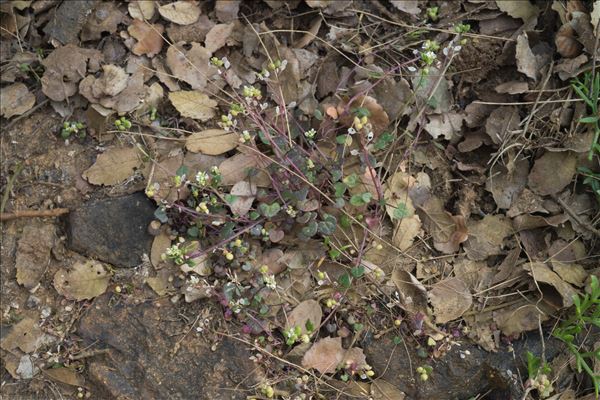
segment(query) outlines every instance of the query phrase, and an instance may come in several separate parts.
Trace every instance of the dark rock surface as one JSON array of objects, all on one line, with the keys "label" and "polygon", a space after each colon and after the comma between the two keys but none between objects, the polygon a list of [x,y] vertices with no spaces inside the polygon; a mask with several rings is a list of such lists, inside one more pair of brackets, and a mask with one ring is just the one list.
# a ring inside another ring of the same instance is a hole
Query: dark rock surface
[{"label": "dark rock surface", "polygon": [[110,349],[103,355],[94,357],[89,364],[89,378],[98,386],[94,398],[113,399],[167,399],[174,400],[181,399],[216,400],[245,399],[248,393],[243,390],[255,383],[251,372],[256,368],[249,359],[250,354],[241,343],[225,338],[212,352],[210,343],[192,331],[185,336],[176,352],[177,343],[190,328],[177,315],[177,309],[166,299],[161,300],[159,308],[155,302],[146,302],[136,305],[111,300],[111,294],[106,294],[96,299],[80,322],[78,333],[84,340],[85,345],[94,344],[93,349]]},{"label": "dark rock surface", "polygon": [[[542,342],[537,332],[526,335],[521,339],[513,343],[514,353],[505,345],[496,352],[488,352],[472,343],[455,344],[448,353],[438,360],[424,359],[419,357],[415,348],[407,343],[408,350],[401,344],[396,346],[390,337],[382,337],[365,346],[364,352],[370,365],[376,370],[384,373],[379,376],[405,393],[407,400],[436,399],[459,400],[471,398],[478,394],[487,393],[486,400],[517,400],[522,398],[520,376],[527,378],[526,361],[526,352],[530,351],[538,357],[542,352]],[[545,358],[549,362],[560,353],[562,346],[558,340],[551,338],[545,338]],[[421,381],[414,369],[424,365],[429,365],[434,369],[426,382]]]},{"label": "dark rock surface", "polygon": [[118,198],[105,199],[89,203],[71,212],[68,218],[68,243],[70,248],[76,251],[120,267],[133,267],[140,263],[142,254],[149,254],[152,238],[147,232],[147,226],[152,221],[155,206],[142,192]]}]

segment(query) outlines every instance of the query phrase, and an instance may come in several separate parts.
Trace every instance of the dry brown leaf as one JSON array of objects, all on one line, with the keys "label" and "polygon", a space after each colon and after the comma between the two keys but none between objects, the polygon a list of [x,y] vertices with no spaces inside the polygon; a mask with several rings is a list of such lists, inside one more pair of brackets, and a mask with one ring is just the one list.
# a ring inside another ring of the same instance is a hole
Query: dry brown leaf
[{"label": "dry brown leaf", "polygon": [[406,13],[414,15],[418,15],[421,11],[419,5],[421,1],[417,0],[390,0],[390,3],[394,6],[399,10]]},{"label": "dry brown leaf", "polygon": [[399,171],[388,179],[385,185],[384,197],[386,204],[386,211],[394,223],[394,231],[392,241],[400,250],[405,250],[412,246],[415,237],[420,233],[421,223],[419,216],[415,213],[415,209],[411,198],[409,192],[415,185],[416,180],[405,172]]},{"label": "dry brown leaf", "polygon": [[251,183],[247,181],[241,181],[234,184],[230,192],[231,195],[235,196],[235,198],[232,202],[228,204],[233,214],[241,216],[245,216],[250,210],[256,196],[257,190],[256,185]]},{"label": "dry brown leaf", "polygon": [[131,17],[135,19],[142,20],[147,20],[151,19],[154,15],[155,11],[155,4],[154,0],[135,0],[128,3],[128,11]]},{"label": "dry brown leaf", "polygon": [[286,261],[287,261],[282,250],[278,248],[270,248],[265,250],[257,261],[258,261],[258,265],[263,266],[263,265],[268,267],[268,272],[272,274],[278,274],[283,271],[287,268]]},{"label": "dry brown leaf", "polygon": [[367,365],[366,357],[364,353],[362,348],[352,347],[345,352],[342,362],[342,364],[346,366],[350,366],[354,370],[363,370]]},{"label": "dry brown leaf", "polygon": [[17,282],[29,290],[33,290],[38,285],[46,270],[50,262],[50,257],[52,248],[55,242],[55,225],[51,223],[44,223],[38,220],[33,220],[25,226],[19,239],[15,260],[16,278]]},{"label": "dry brown leaf", "polygon": [[233,132],[228,132],[221,129],[209,129],[203,131],[194,133],[186,139],[185,145],[188,150],[195,153],[201,153],[209,155],[220,155],[236,148],[239,143],[239,135]]},{"label": "dry brown leaf", "polygon": [[132,24],[128,28],[128,32],[133,38],[137,39],[137,43],[133,46],[132,51],[135,55],[146,55],[149,57],[153,57],[161,51],[163,44],[162,34],[164,31],[164,27],[160,24],[150,24],[142,20],[134,19]]},{"label": "dry brown leaf", "polygon": [[129,76],[123,68],[111,64],[103,65],[103,75],[95,81],[92,88],[95,97],[100,97],[104,95],[115,96],[124,90],[127,86]]},{"label": "dry brown leaf", "polygon": [[[222,177],[222,184],[226,186],[235,184],[240,181],[246,180],[260,187],[267,187],[271,185],[271,181],[268,175],[262,169],[267,165],[256,156],[243,153],[238,153],[222,162],[219,167]],[[252,172],[253,170],[259,172],[255,174]]]},{"label": "dry brown leaf", "polygon": [[576,172],[577,158],[573,152],[547,152],[535,161],[528,178],[528,184],[531,190],[536,193],[542,195],[547,195],[556,194],[568,185]]},{"label": "dry brown leaf", "polygon": [[110,147],[103,153],[98,156],[95,163],[89,168],[83,172],[82,176],[89,182],[95,185],[114,185],[122,182],[133,174],[135,170],[141,168],[143,164],[139,150],[135,147]]},{"label": "dry brown leaf", "polygon": [[408,311],[412,313],[422,312],[422,314],[427,315],[427,305],[428,301],[427,296],[427,292],[425,288],[414,275],[397,267],[392,272],[391,280],[397,288],[403,307]]},{"label": "dry brown leaf", "polygon": [[434,114],[427,117],[429,122],[425,125],[424,129],[435,139],[437,139],[441,136],[448,140],[458,139],[460,137],[461,133],[463,119],[463,115],[455,112],[450,112],[442,114]]},{"label": "dry brown leaf", "polygon": [[62,269],[58,270],[54,277],[54,286],[58,293],[68,299],[80,301],[80,300],[91,299],[102,294],[106,291],[111,275],[101,263],[93,260],[85,262],[76,262],[69,271]]},{"label": "dry brown leaf", "polygon": [[145,282],[160,296],[164,296],[174,292],[175,289],[172,282],[173,274],[167,269],[160,269],[155,277],[148,277]]},{"label": "dry brown leaf", "polygon": [[212,54],[198,43],[191,43],[191,47],[188,51],[183,47],[183,43],[181,42],[174,45],[171,45],[167,51],[167,55],[166,62],[174,77],[187,83],[194,89],[200,90],[205,88],[207,83],[207,79],[215,73],[215,68],[210,66],[209,61]]},{"label": "dry brown leaf", "polygon": [[593,9],[591,13],[590,14],[590,21],[593,27],[595,33],[600,31],[598,27],[599,26],[600,16],[600,2],[599,0],[595,0],[593,4]]},{"label": "dry brown leaf", "polygon": [[85,385],[85,379],[73,369],[65,367],[61,367],[59,368],[52,368],[45,370],[43,370],[43,374],[49,378],[54,381],[73,386],[81,387]]},{"label": "dry brown leaf", "polygon": [[532,79],[536,80],[539,72],[535,56],[530,47],[528,37],[526,32],[524,32],[517,37],[516,52],[515,59],[516,57],[517,67],[518,71],[524,74],[528,77]]},{"label": "dry brown leaf", "polygon": [[[577,294],[577,291],[569,284],[562,280],[560,276],[551,270],[549,266],[541,262],[533,262],[525,265],[524,269],[529,272],[536,282],[551,285],[560,295],[562,299],[562,306],[567,308],[573,305],[573,295]],[[544,298],[552,303],[551,293],[548,297],[544,294]]]},{"label": "dry brown leaf", "polygon": [[514,81],[510,81],[500,84],[494,88],[497,93],[507,93],[512,95],[525,93],[529,88],[528,82]]},{"label": "dry brown leaf", "polygon": [[211,99],[205,94],[199,90],[195,90],[191,91],[187,91],[169,92],[169,99],[173,105],[182,116],[200,120],[204,122],[207,121],[215,116],[215,109],[217,105],[217,102]]},{"label": "dry brown leaf", "polygon": [[520,121],[518,108],[514,106],[501,106],[492,111],[485,124],[486,132],[495,144],[501,144],[513,133],[510,133],[518,128]]},{"label": "dry brown leaf", "polygon": [[35,103],[35,96],[28,90],[26,85],[22,83],[15,83],[0,90],[0,114],[6,118],[9,118],[16,115],[21,115],[32,108]]},{"label": "dry brown leaf", "polygon": [[537,16],[540,10],[535,6],[531,4],[529,0],[496,0],[496,3],[499,9],[514,18],[520,18],[525,22],[532,18]]},{"label": "dry brown leaf", "polygon": [[225,23],[231,22],[237,19],[240,6],[241,0],[217,0],[215,4],[215,13],[218,20]]},{"label": "dry brown leaf", "polygon": [[549,318],[547,314],[534,305],[526,304],[515,308],[503,309],[497,312],[494,319],[498,327],[505,335],[509,336],[536,329],[538,329],[539,323],[546,321]]},{"label": "dry brown leaf", "polygon": [[474,260],[483,260],[492,255],[500,254],[504,238],[510,235],[513,229],[509,220],[505,217],[501,215],[487,215],[481,220],[468,223],[469,236],[464,245],[465,250],[469,259]]},{"label": "dry brown leaf", "polygon": [[390,383],[380,379],[376,379],[378,380],[374,380],[371,386],[371,394],[373,400],[405,400],[406,396],[404,392],[400,391],[397,387]]},{"label": "dry brown leaf", "polygon": [[116,32],[119,24],[125,22],[126,18],[124,14],[119,10],[116,3],[112,2],[99,2],[90,13],[84,25],[83,25],[80,37],[83,42],[100,39],[105,32],[112,34]]},{"label": "dry brown leaf", "polygon": [[578,287],[584,287],[585,281],[589,275],[581,265],[572,263],[566,263],[556,260],[552,259],[551,264],[553,269],[564,281],[569,283]]},{"label": "dry brown leaf", "polygon": [[305,353],[301,364],[303,367],[308,369],[313,368],[323,374],[328,373],[335,373],[338,366],[343,360],[345,352],[341,343],[341,337],[332,338],[328,337],[319,340]]},{"label": "dry brown leaf", "polygon": [[365,108],[370,112],[369,121],[372,124],[374,136],[379,136],[388,126],[390,121],[388,116],[381,105],[378,104],[377,100],[369,96],[359,96],[352,101],[349,105],[348,100],[342,101],[337,105],[337,111],[339,115],[339,122],[347,127],[352,126],[355,115],[351,112],[353,108],[360,107]]},{"label": "dry brown leaf", "polygon": [[491,192],[498,207],[504,209],[509,209],[518,198],[522,192],[526,185],[529,171],[529,161],[524,158],[520,158],[513,163],[509,163],[510,171],[508,168],[498,164],[493,165],[490,169],[490,175],[486,183],[486,189]]},{"label": "dry brown leaf", "polygon": [[162,256],[171,245],[171,240],[169,236],[166,232],[161,232],[160,234],[154,237],[153,242],[151,248],[151,252],[150,259],[153,266],[156,267],[158,266],[162,259]]},{"label": "dry brown leaf", "polygon": [[460,216],[453,216],[444,209],[442,201],[438,198],[432,195],[420,208],[421,212],[419,214],[422,218],[426,230],[433,238],[434,247],[438,250],[446,254],[452,254],[457,252],[460,248],[460,244],[467,240],[468,236],[468,231],[465,225],[464,217]]},{"label": "dry brown leaf", "polygon": [[177,1],[159,7],[158,10],[162,17],[171,22],[181,25],[190,25],[197,21],[201,12],[199,7],[196,3],[188,1]]},{"label": "dry brown leaf", "polygon": [[166,158],[155,165],[154,172],[148,185],[154,193],[152,197],[156,202],[160,202],[164,200],[168,202],[173,202],[181,198],[186,198],[189,192],[189,190],[185,187],[176,188],[174,184],[173,177],[181,166],[183,162],[184,157],[182,153],[180,153],[167,158]]},{"label": "dry brown leaf", "polygon": [[468,287],[460,278],[447,278],[434,284],[429,292],[429,299],[433,307],[436,323],[442,324],[459,318],[472,306],[472,297]]},{"label": "dry brown leaf", "polygon": [[[311,334],[318,330],[322,319],[322,310],[318,301],[310,299],[312,300],[306,300],[302,302],[287,316],[287,320],[285,326],[286,331],[297,327],[301,329],[301,334]],[[313,325],[310,333],[307,328],[307,324]]]},{"label": "dry brown leaf", "polygon": [[234,23],[227,24],[218,24],[211,28],[211,29],[207,34],[205,40],[205,47],[208,52],[213,53],[217,50],[224,46],[228,41],[233,31]]},{"label": "dry brown leaf", "polygon": [[414,214],[413,216],[399,220],[396,224],[393,235],[392,240],[393,244],[401,250],[403,251],[408,249],[412,246],[415,239],[421,232],[421,223],[420,219],[418,215]]},{"label": "dry brown leaf", "polygon": [[7,351],[11,351],[18,348],[27,354],[35,351],[42,345],[48,342],[51,338],[50,336],[45,334],[40,328],[38,324],[34,319],[26,317],[14,325],[12,327],[9,332],[3,334],[0,344],[1,348]]},{"label": "dry brown leaf", "polygon": [[47,57],[42,62],[45,68],[44,74],[41,80],[43,93],[52,100],[57,101],[62,101],[78,92],[77,91],[79,82],[86,74],[88,63],[91,71],[95,71],[99,67],[99,63],[103,56],[98,50],[88,49],[83,49],[71,44],[56,49]]}]

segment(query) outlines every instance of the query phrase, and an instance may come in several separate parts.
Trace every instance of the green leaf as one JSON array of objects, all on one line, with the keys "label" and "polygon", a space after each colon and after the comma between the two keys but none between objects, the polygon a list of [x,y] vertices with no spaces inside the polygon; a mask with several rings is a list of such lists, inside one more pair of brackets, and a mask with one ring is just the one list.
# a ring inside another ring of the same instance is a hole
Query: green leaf
[{"label": "green leaf", "polygon": [[336,182],[334,185],[335,193],[335,197],[337,198],[341,198],[344,194],[346,192],[347,188],[346,184],[342,182]]},{"label": "green leaf", "polygon": [[165,223],[168,222],[168,218],[166,214],[166,207],[162,206],[160,207],[159,207],[155,210],[154,215],[161,223]]},{"label": "green leaf", "polygon": [[355,332],[359,332],[363,330],[364,329],[364,325],[361,323],[355,323],[353,326],[353,328]]},{"label": "green leaf", "polygon": [[281,209],[281,207],[279,203],[275,202],[270,205],[269,205],[265,203],[261,203],[259,206],[259,210],[262,215],[268,218],[272,218],[278,214]]},{"label": "green leaf", "polygon": [[314,331],[315,327],[313,323],[310,319],[307,319],[305,325],[306,331],[310,333],[310,332]]},{"label": "green leaf", "polygon": [[177,169],[176,174],[177,176],[182,177],[185,175],[187,175],[189,171],[189,169],[187,166],[183,165]]},{"label": "green leaf", "polygon": [[365,193],[353,195],[350,200],[351,205],[356,206],[361,206],[369,203],[373,195],[369,192],[365,192]]},{"label": "green leaf", "polygon": [[379,136],[374,145],[374,150],[379,151],[377,150],[382,150],[386,148],[394,141],[394,137],[391,133],[385,132]]},{"label": "green leaf", "polygon": [[394,211],[393,214],[393,218],[398,219],[402,219],[408,216],[409,214],[407,207],[405,203],[399,203],[397,207]]},{"label": "green leaf", "polygon": [[235,202],[238,198],[238,196],[229,194],[225,194],[224,197],[225,201],[229,204],[231,204]]},{"label": "green leaf", "polygon": [[353,188],[354,187],[359,183],[359,177],[354,173],[348,176],[343,179],[343,183],[345,183],[349,188]]},{"label": "green leaf", "polygon": [[328,253],[329,255],[332,260],[336,260],[341,254],[341,252],[339,250],[335,249],[330,249]]},{"label": "green leaf", "polygon": [[589,116],[581,118],[580,118],[579,122],[589,124],[598,122],[600,119],[600,117],[596,116]]},{"label": "green leaf", "polygon": [[338,281],[341,286],[347,289],[350,288],[351,282],[351,278],[349,274],[347,273],[342,274],[338,280]]},{"label": "green leaf", "polygon": [[364,116],[368,117],[372,114],[370,112],[367,108],[361,107],[356,107],[358,108],[354,108],[350,111],[358,117],[361,118]]},{"label": "green leaf", "polygon": [[193,226],[193,227],[188,228],[187,233],[190,237],[194,237],[194,238],[198,237],[199,233],[199,230],[197,226]]},{"label": "green leaf", "polygon": [[313,236],[317,233],[318,227],[318,226],[317,222],[313,221],[311,221],[308,225],[302,228],[301,233],[301,234],[307,238],[309,238]]},{"label": "green leaf", "polygon": [[255,220],[259,218],[260,216],[259,212],[255,211],[251,211],[249,214],[251,220]]},{"label": "green leaf", "polygon": [[350,228],[352,224],[352,220],[345,214],[343,214],[340,218],[340,224],[342,228],[348,229]]},{"label": "green leaf", "polygon": [[335,182],[339,181],[342,177],[342,172],[341,170],[336,168],[337,169],[332,169],[331,172],[332,178],[331,178],[333,182]]},{"label": "green leaf", "polygon": [[337,225],[337,221],[335,217],[329,214],[324,214],[323,217],[323,221],[319,222],[318,225],[318,230],[321,234],[326,235],[332,235],[335,231]]},{"label": "green leaf", "polygon": [[397,345],[401,344],[403,340],[402,339],[402,338],[398,336],[394,336],[393,341],[395,345]]},{"label": "green leaf", "polygon": [[341,145],[343,145],[350,146],[352,143],[352,137],[349,135],[340,135],[336,137],[336,142]]},{"label": "green leaf", "polygon": [[315,109],[314,114],[314,116],[317,120],[322,121],[324,117],[322,112],[318,109]]},{"label": "green leaf", "polygon": [[353,267],[351,270],[352,277],[359,278],[364,275],[364,273],[365,269],[363,265],[359,265],[360,266]]}]

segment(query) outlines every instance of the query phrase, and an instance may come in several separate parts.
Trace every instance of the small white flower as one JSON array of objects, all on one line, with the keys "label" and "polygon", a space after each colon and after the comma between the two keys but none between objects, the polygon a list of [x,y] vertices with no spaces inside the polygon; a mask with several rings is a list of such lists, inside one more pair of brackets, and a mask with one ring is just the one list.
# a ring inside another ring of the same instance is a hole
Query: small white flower
[{"label": "small white flower", "polygon": [[229,69],[231,65],[231,64],[227,58],[228,57],[223,57],[221,60],[223,61],[225,69]]},{"label": "small white flower", "polygon": [[351,150],[350,154],[353,156],[357,156],[359,155],[359,151],[356,149],[352,149],[354,150]]},{"label": "small white flower", "polygon": [[351,128],[348,128],[347,133],[351,135],[353,135],[357,132],[356,131],[353,127],[349,127]]},{"label": "small white flower", "polygon": [[367,136],[367,140],[370,141],[372,141],[374,137],[374,133],[371,131],[369,132],[368,132]]},{"label": "small white flower", "polygon": [[409,66],[407,67],[408,71],[412,72],[416,72],[418,70],[413,66]]}]

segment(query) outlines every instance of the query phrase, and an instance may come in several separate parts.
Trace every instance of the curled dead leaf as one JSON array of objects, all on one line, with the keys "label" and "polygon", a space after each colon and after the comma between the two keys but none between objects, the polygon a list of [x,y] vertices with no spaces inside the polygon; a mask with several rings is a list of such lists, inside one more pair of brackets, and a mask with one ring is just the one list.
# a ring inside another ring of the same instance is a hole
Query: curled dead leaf
[{"label": "curled dead leaf", "polygon": [[215,68],[211,66],[209,62],[211,54],[206,48],[197,43],[191,43],[191,48],[187,51],[183,46],[183,41],[174,45],[171,45],[167,51],[167,55],[166,62],[174,77],[187,83],[194,89],[200,90],[205,88],[207,83],[207,79],[215,73]]},{"label": "curled dead leaf", "polygon": [[193,2],[187,1],[178,1],[163,5],[158,8],[160,15],[168,21],[181,25],[190,25],[197,21],[201,13],[199,6]]},{"label": "curled dead leaf", "polygon": [[128,32],[133,38],[137,39],[137,43],[133,46],[132,51],[135,55],[146,55],[149,57],[153,57],[161,51],[163,44],[162,34],[164,31],[164,27],[160,24],[150,24],[142,20],[134,19],[132,24],[128,28]]},{"label": "curled dead leaf", "polygon": [[131,17],[135,19],[142,20],[147,20],[151,19],[154,15],[155,11],[155,2],[152,0],[137,0],[129,2],[128,7],[128,11]]}]

